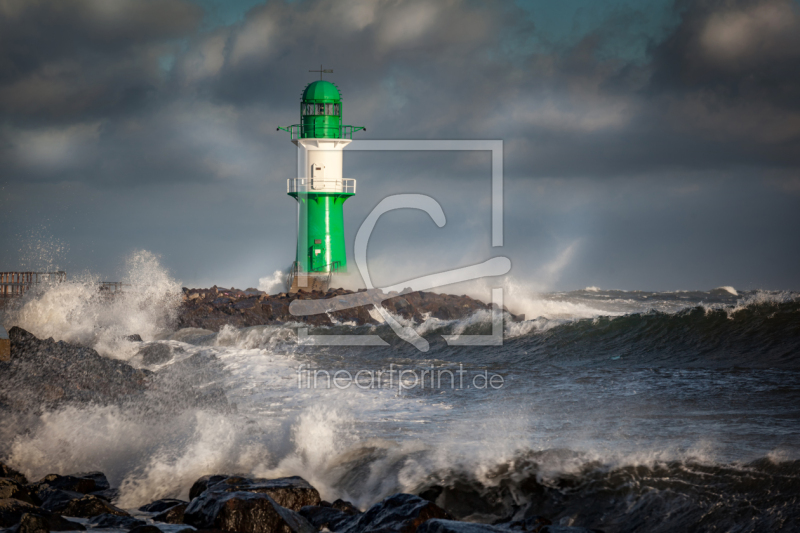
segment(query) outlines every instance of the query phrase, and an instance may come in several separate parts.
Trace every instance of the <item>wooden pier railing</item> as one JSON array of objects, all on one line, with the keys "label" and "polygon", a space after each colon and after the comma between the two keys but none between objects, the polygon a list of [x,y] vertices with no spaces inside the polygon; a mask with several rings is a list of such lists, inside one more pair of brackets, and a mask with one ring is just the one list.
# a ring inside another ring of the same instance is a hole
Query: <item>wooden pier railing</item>
[{"label": "wooden pier railing", "polygon": [[0,298],[11,298],[20,297],[33,286],[43,283],[51,283],[62,282],[66,280],[66,272],[61,271],[55,272],[0,272]]}]

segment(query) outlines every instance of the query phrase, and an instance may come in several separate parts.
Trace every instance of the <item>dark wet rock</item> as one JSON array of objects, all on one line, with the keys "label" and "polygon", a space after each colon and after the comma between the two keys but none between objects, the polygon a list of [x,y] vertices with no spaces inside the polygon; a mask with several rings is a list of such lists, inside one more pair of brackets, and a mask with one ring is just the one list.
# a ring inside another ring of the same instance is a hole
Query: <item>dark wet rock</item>
[{"label": "dark wet rock", "polygon": [[305,519],[297,513],[280,505],[266,493],[242,492],[230,492],[207,490],[191,502],[185,512],[185,522],[199,529],[214,529],[244,533],[315,533],[316,529]]},{"label": "dark wet rock", "polygon": [[12,498],[35,505],[39,505],[38,497],[34,494],[32,495],[28,488],[24,485],[13,479],[9,478],[0,478],[0,499]]},{"label": "dark wet rock", "polygon": [[198,496],[208,488],[208,487],[226,479],[231,476],[221,475],[206,475],[196,480],[190,489],[189,494],[189,499],[192,500]]},{"label": "dark wet rock", "polygon": [[49,511],[58,512],[63,509],[72,501],[84,497],[84,494],[78,492],[55,489],[45,488],[35,493],[41,502],[41,507]]},{"label": "dark wet rock", "polygon": [[133,334],[125,337],[125,340],[132,342],[143,342],[143,341],[142,337],[138,334]]},{"label": "dark wet rock", "polygon": [[417,530],[417,533],[508,533],[508,530],[500,527],[486,524],[463,522],[441,519],[432,519],[421,524]]},{"label": "dark wet rock", "polygon": [[171,351],[168,345],[160,343],[148,345],[139,349],[137,355],[141,357],[143,364],[148,365],[160,364],[169,361],[171,358]]},{"label": "dark wet rock", "polygon": [[31,484],[31,488],[37,493],[44,490],[50,489],[75,492],[85,494],[98,490],[102,490],[109,487],[107,480],[104,487],[98,487],[96,479],[92,477],[85,477],[79,474],[75,475],[67,475],[49,474],[36,483]]},{"label": "dark wet rock", "polygon": [[297,476],[273,479],[249,478],[237,476],[205,476],[196,481],[190,491],[190,499],[205,492],[219,493],[224,492],[247,492],[268,494],[272,498],[280,505],[294,511],[299,511],[302,507],[318,505],[321,501],[318,491],[302,478]]},{"label": "dark wet rock", "polygon": [[159,513],[181,504],[187,504],[189,503],[183,500],[167,498],[168,499],[160,499],[145,505],[139,507],[139,511],[147,512],[152,513]]},{"label": "dark wet rock", "polygon": [[356,515],[339,530],[345,533],[376,533],[390,531],[401,533],[415,533],[420,525],[432,518],[452,519],[451,515],[434,503],[415,495],[399,493],[387,498],[371,507],[361,515]]},{"label": "dark wet rock", "polygon": [[84,518],[88,518],[104,514],[111,514],[121,516],[129,516],[128,513],[101,499],[91,495],[86,495],[81,498],[69,501],[64,507],[54,510],[61,515]]},{"label": "dark wet rock", "polygon": [[13,479],[15,481],[22,484],[27,484],[28,482],[27,478],[23,474],[12,468],[4,463],[0,462],[0,477]]},{"label": "dark wet rock", "polygon": [[70,402],[89,402],[103,404],[115,403],[140,393],[146,388],[149,371],[136,369],[122,361],[103,357],[93,349],[50,339],[40,340],[30,333],[18,327],[12,327],[9,331],[12,349],[15,356],[10,362],[0,363],[0,388],[6,404],[16,412],[39,408],[43,404],[51,407]]},{"label": "dark wet rock", "polygon": [[[303,322],[311,325],[324,326],[333,324],[333,320],[340,322],[352,322],[358,325],[378,324],[369,312],[374,306],[376,292],[360,291],[354,292],[339,288],[330,290],[325,293],[318,291],[301,291],[296,294],[256,295],[233,289],[221,295],[213,289],[184,289],[184,302],[180,308],[177,326],[182,328],[194,327],[218,331],[226,324],[239,328],[251,326],[292,322]],[[443,319],[456,319],[468,317],[479,310],[491,310],[490,305],[466,296],[460,296],[411,291],[400,293],[380,294],[381,306],[394,314],[420,322],[427,316]],[[317,301],[312,304],[317,312],[307,316],[294,316],[290,310],[290,304],[297,299]],[[331,304],[325,300],[338,296],[357,306],[328,313]],[[511,320],[520,320],[523,318],[509,315]]]},{"label": "dark wet rock", "polygon": [[119,496],[119,490],[115,488],[110,488],[103,490],[89,493],[89,494],[97,497],[111,503],[115,502]]},{"label": "dark wet rock", "polygon": [[550,520],[544,517],[538,516],[531,516],[524,519],[502,523],[496,523],[497,526],[513,532],[536,533],[541,532],[542,528],[552,524]]},{"label": "dark wet rock", "polygon": [[188,502],[183,502],[159,513],[152,517],[155,521],[171,524],[181,524],[185,522],[185,512],[188,506]]},{"label": "dark wet rock", "polygon": [[104,473],[97,471],[88,472],[72,474],[74,477],[94,480],[95,484],[93,492],[106,490],[111,488],[110,484],[107,478]]},{"label": "dark wet rock", "polygon": [[604,533],[598,529],[587,529],[584,527],[556,526],[545,526],[539,530],[539,533]]},{"label": "dark wet rock", "polygon": [[104,513],[93,517],[89,519],[89,523],[92,527],[99,528],[106,528],[129,529],[146,524],[144,520],[137,519],[131,516],[120,516],[120,515]]},{"label": "dark wet rock", "polygon": [[338,531],[356,515],[360,514],[360,511],[349,502],[339,499],[332,503],[323,501],[317,506],[305,506],[300,509],[299,514],[305,518],[318,530],[325,528],[334,532]]},{"label": "dark wet rock", "polygon": [[82,531],[86,529],[83,525],[66,519],[56,514],[36,512],[37,513],[27,513],[22,516],[18,524],[7,530],[10,533],[47,533],[53,531]]},{"label": "dark wet rock", "polygon": [[442,493],[444,489],[442,486],[437,485],[430,487],[419,494],[420,497],[426,500],[430,501],[435,502]]},{"label": "dark wet rock", "polygon": [[24,514],[29,513],[36,513],[42,510],[32,504],[15,499],[9,498],[4,499],[0,499],[0,527],[7,528],[13,526],[18,523]]},{"label": "dark wet rock", "polygon": [[[341,499],[337,499],[329,506],[335,509],[339,510],[351,516],[357,514],[361,514],[361,511],[357,508],[350,502]],[[320,502],[320,506],[326,503],[328,502]]]},{"label": "dark wet rock", "polygon": [[[86,403],[128,405],[151,414],[170,413],[189,408],[205,408],[230,413],[234,408],[229,404],[224,389],[214,384],[221,372],[221,363],[212,356],[198,354],[166,367],[157,373],[144,369],[135,369],[126,363],[101,356],[91,349],[50,339],[42,340],[17,327],[11,329],[12,345],[17,347],[20,357],[8,363],[0,363],[0,409],[5,408],[17,413],[26,413],[45,407],[53,408],[65,403],[80,404]],[[106,499],[114,499],[112,494],[97,495]],[[96,491],[109,489],[98,484]],[[169,346],[162,344],[158,346],[169,351]]]}]

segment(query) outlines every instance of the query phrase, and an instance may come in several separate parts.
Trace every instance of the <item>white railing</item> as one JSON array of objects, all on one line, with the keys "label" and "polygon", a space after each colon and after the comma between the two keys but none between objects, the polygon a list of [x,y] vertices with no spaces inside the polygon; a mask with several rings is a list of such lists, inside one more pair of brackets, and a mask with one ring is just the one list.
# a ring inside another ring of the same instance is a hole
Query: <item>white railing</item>
[{"label": "white railing", "polygon": [[318,192],[328,192],[352,194],[356,193],[356,179],[326,179],[304,178],[291,178],[287,180],[287,193]]}]

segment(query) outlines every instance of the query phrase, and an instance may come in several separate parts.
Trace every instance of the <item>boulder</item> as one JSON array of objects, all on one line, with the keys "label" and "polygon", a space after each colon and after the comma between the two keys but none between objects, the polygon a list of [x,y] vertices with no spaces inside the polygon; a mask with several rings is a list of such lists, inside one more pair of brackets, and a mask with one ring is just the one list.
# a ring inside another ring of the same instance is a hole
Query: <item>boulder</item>
[{"label": "boulder", "polygon": [[56,511],[60,514],[73,517],[88,518],[104,514],[109,514],[121,516],[130,516],[127,512],[95,496],[85,494],[82,498],[70,500],[66,505]]},{"label": "boulder", "polygon": [[243,533],[315,533],[316,529],[297,513],[278,504],[266,493],[243,492],[239,491],[233,492],[206,490],[189,504],[185,512],[185,522],[199,529],[213,529]]},{"label": "boulder", "polygon": [[134,334],[124,337],[126,341],[133,342],[143,342],[143,341],[142,337],[138,334]]},{"label": "boulder", "polygon": [[539,530],[539,533],[604,533],[598,529],[587,529],[584,527],[558,526],[545,526]]},{"label": "boulder", "polygon": [[77,492],[47,488],[38,491],[36,495],[42,503],[41,502],[41,507],[48,511],[59,512],[65,508],[71,501],[82,498],[84,494]]},{"label": "boulder", "polygon": [[543,527],[553,524],[549,519],[539,516],[532,516],[519,520],[507,522],[500,524],[494,524],[498,526],[513,532],[536,533],[540,533]]},{"label": "boulder", "polygon": [[400,533],[415,533],[420,525],[430,519],[437,518],[452,519],[451,515],[434,503],[415,495],[399,493],[387,498],[371,507],[364,513],[356,516],[341,528],[342,533],[375,533],[389,531]]},{"label": "boulder", "polygon": [[189,504],[185,502],[174,506],[160,513],[153,516],[153,520],[160,522],[171,524],[183,524],[185,521],[185,511]]},{"label": "boulder", "polygon": [[95,485],[94,489],[89,492],[102,491],[107,490],[111,488],[110,484],[107,478],[104,473],[97,471],[92,471],[94,472],[89,472],[73,474],[71,475],[77,478],[88,479],[94,480]]},{"label": "boulder", "polygon": [[76,402],[81,403],[88,402],[107,404],[121,401],[144,391],[151,372],[134,368],[125,362],[101,356],[93,349],[50,339],[41,340],[19,327],[12,327],[9,333],[14,358],[9,363],[2,363],[4,368],[0,375],[0,387],[4,392],[4,400],[11,409],[22,412],[39,409],[41,403],[50,406]]},{"label": "boulder", "polygon": [[318,491],[302,478],[297,476],[273,479],[256,478],[252,479],[238,476],[227,476],[216,475],[202,477],[195,482],[190,490],[191,499],[206,491],[219,492],[247,492],[268,494],[272,498],[280,505],[297,512],[304,506],[314,506],[319,504],[321,500]]},{"label": "boulder", "polygon": [[183,500],[175,499],[166,498],[168,499],[161,499],[139,507],[139,511],[147,512],[152,513],[159,513],[181,504],[187,505],[189,503]]},{"label": "boulder", "polygon": [[4,499],[11,498],[26,502],[35,505],[40,503],[35,495],[31,495],[30,491],[26,486],[11,478],[0,478],[0,499]]},{"label": "boulder", "polygon": [[192,500],[198,496],[208,488],[208,487],[226,479],[231,476],[221,475],[205,475],[194,482],[189,492],[189,499]]},{"label": "boulder", "polygon": [[15,481],[22,484],[26,484],[29,482],[24,475],[4,463],[0,462],[0,477],[13,479]]},{"label": "boulder", "polygon": [[349,502],[339,499],[331,503],[322,500],[318,506],[305,506],[300,509],[299,514],[308,520],[313,526],[319,530],[326,528],[331,531],[337,531],[343,527],[354,515],[361,514],[359,510]]},{"label": "boulder", "polygon": [[144,520],[137,519],[131,516],[122,516],[114,514],[104,513],[90,518],[88,522],[93,528],[100,528],[129,529],[146,524]]},{"label": "boulder", "polygon": [[119,496],[119,490],[114,488],[110,488],[104,490],[92,492],[88,494],[95,496],[108,502],[112,503],[116,501]]},{"label": "boulder", "polygon": [[81,524],[67,520],[56,514],[40,513],[27,513],[22,516],[18,524],[8,530],[8,533],[48,533],[52,531],[83,531],[87,528]]},{"label": "boulder", "polygon": [[142,357],[143,364],[148,365],[160,364],[169,361],[171,358],[171,351],[169,346],[161,343],[151,344],[139,349],[137,355]]},{"label": "boulder", "polygon": [[417,533],[508,533],[508,529],[496,526],[485,524],[465,522],[461,522],[453,520],[437,519],[432,519],[421,524],[417,530]]},{"label": "boulder", "polygon": [[7,528],[13,526],[18,523],[24,514],[41,512],[41,509],[29,503],[10,498],[0,499],[0,528]]},{"label": "boulder", "polygon": [[32,490],[37,493],[46,490],[56,490],[67,491],[85,494],[98,490],[102,490],[109,487],[106,479],[106,486],[98,489],[97,480],[93,477],[86,477],[79,475],[67,475],[49,474],[43,478],[38,482],[31,485]]}]

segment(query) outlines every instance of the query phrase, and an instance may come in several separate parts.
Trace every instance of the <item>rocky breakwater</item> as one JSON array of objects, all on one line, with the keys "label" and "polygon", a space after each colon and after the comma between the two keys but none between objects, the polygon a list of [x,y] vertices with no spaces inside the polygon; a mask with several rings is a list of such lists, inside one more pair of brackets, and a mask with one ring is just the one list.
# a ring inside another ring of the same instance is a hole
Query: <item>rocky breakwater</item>
[{"label": "rocky breakwater", "polygon": [[185,533],[191,531],[254,533],[315,533],[321,531],[341,533],[588,533],[595,531],[577,527],[554,526],[545,517],[533,516],[491,524],[456,521],[447,510],[422,496],[399,493],[382,500],[362,512],[349,502],[337,500],[332,503],[321,500],[319,492],[301,477],[270,479],[249,478],[236,475],[210,475],[199,478],[189,490],[190,501],[171,499],[158,500],[136,509],[123,510],[115,506],[116,490],[110,488],[107,478],[100,472],[65,475],[52,474],[35,483],[29,483],[22,474],[0,462],[0,529],[10,533],[36,533],[54,531],[90,531],[144,533]]},{"label": "rocky breakwater", "polygon": [[[377,324],[378,320],[373,315],[375,293],[362,290],[331,289],[326,292],[301,290],[294,294],[283,293],[271,295],[255,290],[222,289],[215,286],[209,289],[191,289],[185,288],[176,326],[183,328],[191,327],[219,331],[225,324],[238,328],[250,326],[293,323],[304,323],[315,326],[329,326],[339,322],[358,325]],[[419,291],[388,294],[380,305],[393,314],[419,323],[430,317],[445,320],[464,319],[478,311],[491,309],[491,305],[467,296],[458,296]],[[290,304],[297,299],[319,301],[314,314],[306,316],[295,316],[290,311]],[[353,307],[329,312],[329,298],[342,297]],[[523,320],[524,316],[508,315],[511,320]]]},{"label": "rocky breakwater", "polygon": [[[129,405],[151,415],[163,412],[171,413],[185,408],[198,406],[226,410],[230,409],[223,390],[207,376],[213,375],[218,364],[213,355],[199,355],[155,372],[145,369],[135,368],[126,362],[100,355],[94,349],[51,339],[40,339],[22,328],[12,327],[9,331],[11,350],[9,361],[0,361],[0,416],[10,421],[18,414],[56,408],[66,405]],[[147,355],[148,347],[144,346],[141,351]],[[4,448],[0,442],[0,454]]]}]

